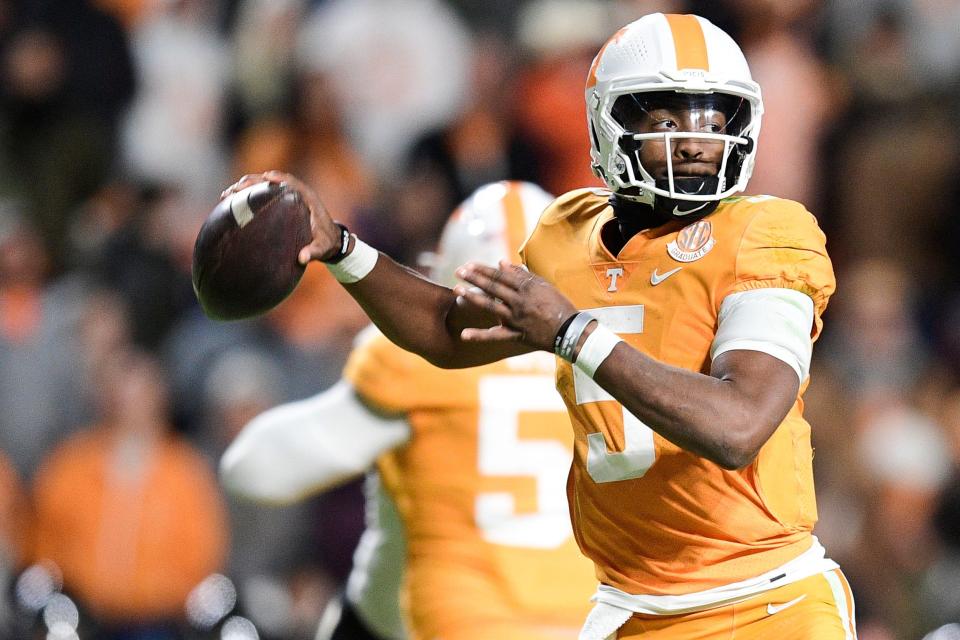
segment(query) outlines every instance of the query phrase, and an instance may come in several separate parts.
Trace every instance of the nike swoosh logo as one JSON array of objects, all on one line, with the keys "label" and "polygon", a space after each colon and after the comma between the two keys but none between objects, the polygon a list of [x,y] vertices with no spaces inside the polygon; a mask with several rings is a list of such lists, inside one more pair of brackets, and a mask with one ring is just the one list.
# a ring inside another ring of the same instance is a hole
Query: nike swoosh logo
[{"label": "nike swoosh logo", "polygon": [[779,605],[775,605],[772,603],[768,603],[767,608],[767,615],[773,615],[797,604],[806,598],[806,593],[792,600]]},{"label": "nike swoosh logo", "polygon": [[709,204],[709,202],[705,202],[705,203],[695,208],[683,211],[680,210],[679,206],[675,206],[673,210],[673,216],[685,216],[700,210]]},{"label": "nike swoosh logo", "polygon": [[651,274],[650,283],[654,286],[658,285],[672,275],[676,273],[682,269],[682,267],[678,267],[662,274],[658,274],[658,269],[654,269],[654,270]]}]

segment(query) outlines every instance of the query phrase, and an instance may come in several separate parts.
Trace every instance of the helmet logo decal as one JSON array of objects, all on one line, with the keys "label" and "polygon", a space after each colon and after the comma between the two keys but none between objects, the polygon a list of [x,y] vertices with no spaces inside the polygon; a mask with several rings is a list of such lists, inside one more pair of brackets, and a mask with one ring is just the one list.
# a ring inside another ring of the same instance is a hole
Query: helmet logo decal
[{"label": "helmet logo decal", "polygon": [[712,234],[712,223],[707,220],[700,220],[682,229],[674,240],[667,245],[667,252],[672,258],[680,262],[691,262],[699,259],[706,255],[714,246],[716,241]]},{"label": "helmet logo decal", "polygon": [[674,41],[676,56],[676,69],[696,69],[709,70],[709,65],[706,41],[703,30],[698,19],[692,15],[666,14],[665,17],[668,22]]}]

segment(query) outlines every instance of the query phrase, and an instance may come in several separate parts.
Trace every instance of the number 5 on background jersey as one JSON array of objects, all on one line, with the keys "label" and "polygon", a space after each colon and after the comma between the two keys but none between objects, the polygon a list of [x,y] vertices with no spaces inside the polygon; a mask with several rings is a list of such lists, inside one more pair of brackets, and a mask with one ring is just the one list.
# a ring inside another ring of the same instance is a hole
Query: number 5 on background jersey
[{"label": "number 5 on background jersey", "polygon": [[570,447],[558,438],[522,437],[522,426],[524,418],[534,418],[558,425],[551,432],[572,439],[565,406],[554,386],[553,377],[546,375],[488,375],[481,378],[479,384],[478,472],[485,478],[508,477],[530,477],[535,484],[533,511],[520,505],[518,491],[485,491],[476,496],[475,521],[487,542],[509,546],[548,549],[560,547],[572,534],[567,506],[565,486],[572,455]]}]

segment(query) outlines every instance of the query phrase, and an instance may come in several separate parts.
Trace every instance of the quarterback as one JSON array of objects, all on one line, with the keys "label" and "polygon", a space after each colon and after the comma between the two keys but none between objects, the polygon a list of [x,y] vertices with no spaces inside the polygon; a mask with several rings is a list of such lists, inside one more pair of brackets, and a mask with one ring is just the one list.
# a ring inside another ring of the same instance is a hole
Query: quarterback
[{"label": "quarterback", "polygon": [[463,283],[449,289],[415,276],[333,222],[315,193],[292,176],[275,172],[242,178],[227,194],[263,180],[290,182],[309,198],[314,235],[299,260],[323,260],[389,339],[443,367],[472,366],[532,350],[552,351],[558,358],[556,385],[566,404],[574,432],[574,459],[567,488],[574,533],[582,552],[593,561],[600,584],[580,636],[583,640],[668,638],[828,640],[855,638],[853,600],[844,576],[811,533],[816,520],[809,425],[802,414],[812,348],[835,283],[822,232],[802,204],[764,195],[743,196],[755,159],[763,107],[760,91],[736,42],[710,22],[693,15],[649,14],[623,28],[603,46],[588,73],[585,94],[592,166],[608,187],[565,193],[547,208],[521,252],[525,265],[468,263],[456,271]]},{"label": "quarterback", "polygon": [[[327,611],[318,638],[337,640],[401,640],[405,637],[448,640],[573,640],[589,609],[595,582],[590,562],[580,554],[573,536],[565,494],[573,438],[563,402],[554,389],[555,358],[545,353],[528,353],[480,367],[445,371],[396,346],[372,327],[359,336],[339,384],[308,400],[275,407],[252,420],[232,443],[221,460],[221,482],[233,492],[259,500],[290,501],[376,467],[367,477],[367,528],[361,540],[344,598]],[[454,212],[445,228],[429,274],[436,281],[453,285],[455,269],[469,259],[495,261],[518,256],[518,249],[552,198],[534,184],[502,181],[480,188]]]}]

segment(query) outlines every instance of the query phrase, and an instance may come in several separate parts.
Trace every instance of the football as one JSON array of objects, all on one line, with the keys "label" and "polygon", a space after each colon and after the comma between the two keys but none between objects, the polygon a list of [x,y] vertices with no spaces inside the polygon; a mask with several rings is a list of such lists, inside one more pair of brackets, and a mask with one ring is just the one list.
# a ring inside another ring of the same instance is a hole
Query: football
[{"label": "football", "polygon": [[298,191],[282,184],[262,182],[235,193],[221,200],[203,223],[195,242],[192,264],[192,278],[194,290],[203,310],[208,317],[218,320],[239,320],[263,314],[283,301],[297,285],[305,269],[297,260],[299,250],[311,242],[309,210]]}]

